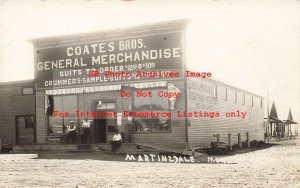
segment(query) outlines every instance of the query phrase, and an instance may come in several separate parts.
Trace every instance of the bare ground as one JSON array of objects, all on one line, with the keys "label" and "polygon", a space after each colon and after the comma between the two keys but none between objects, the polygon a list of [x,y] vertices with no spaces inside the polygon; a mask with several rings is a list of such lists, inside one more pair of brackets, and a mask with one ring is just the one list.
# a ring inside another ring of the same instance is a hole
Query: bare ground
[{"label": "bare ground", "polygon": [[[77,160],[61,159],[46,159],[47,156],[41,157],[44,159],[36,159],[37,154],[0,154],[0,187],[276,187],[280,188],[291,187],[300,187],[300,139],[293,140],[281,142],[281,144],[273,147],[252,152],[222,157],[221,160],[235,163],[231,164],[199,163],[185,164],[142,162],[125,162],[125,156],[110,156],[115,159],[121,159],[121,161],[107,161],[109,155],[97,156],[100,160],[90,159],[81,159],[77,157]],[[83,154],[71,153],[69,156],[81,155]]]}]

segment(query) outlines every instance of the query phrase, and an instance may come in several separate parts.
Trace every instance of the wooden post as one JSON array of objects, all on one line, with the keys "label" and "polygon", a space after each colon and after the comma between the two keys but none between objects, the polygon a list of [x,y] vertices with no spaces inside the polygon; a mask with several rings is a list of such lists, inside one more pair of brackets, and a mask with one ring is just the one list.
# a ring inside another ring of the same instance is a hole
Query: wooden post
[{"label": "wooden post", "polygon": [[272,130],[273,132],[272,128],[272,124],[274,123],[269,124],[271,125],[270,128],[270,135],[272,138],[272,132],[273,134]]},{"label": "wooden post", "polygon": [[215,135],[217,136],[217,142],[220,142],[220,134]]},{"label": "wooden post", "polygon": [[241,137],[241,133],[238,133],[238,145],[241,150],[242,148],[242,144]]},{"label": "wooden post", "polygon": [[248,132],[246,133],[247,137],[247,147],[250,148],[250,133]]},{"label": "wooden post", "polygon": [[268,143],[270,143],[270,126],[268,126],[267,129],[268,129],[267,134],[268,139]]},{"label": "wooden post", "polygon": [[232,146],[231,133],[228,134],[228,139],[229,151],[232,151]]},{"label": "wooden post", "polygon": [[192,148],[192,156],[195,157],[195,145],[193,143]]}]

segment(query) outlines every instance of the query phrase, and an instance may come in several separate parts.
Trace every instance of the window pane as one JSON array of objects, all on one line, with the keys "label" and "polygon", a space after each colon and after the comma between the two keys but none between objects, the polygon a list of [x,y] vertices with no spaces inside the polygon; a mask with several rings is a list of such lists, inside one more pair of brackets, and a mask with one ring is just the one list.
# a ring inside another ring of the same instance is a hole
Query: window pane
[{"label": "window pane", "polygon": [[75,95],[67,95],[65,96],[55,96],[53,97],[54,105],[54,111],[57,111],[65,113],[67,112],[69,113],[68,117],[63,117],[65,116],[60,117],[59,115],[54,116],[49,116],[49,133],[52,134],[62,134],[66,132],[66,126],[70,124],[71,120],[72,121],[76,122],[76,115],[75,113],[78,108],[77,107],[77,96]]},{"label": "window pane", "polygon": [[63,112],[68,112],[69,114],[69,116],[68,117],[64,117],[64,126],[70,125],[71,120],[72,121],[76,122],[76,116],[75,112],[77,109],[77,96],[75,95],[67,95],[62,97],[63,101]]},{"label": "window pane", "polygon": [[101,105],[97,104],[97,110],[105,110],[106,108],[106,103],[102,103]]},{"label": "window pane", "polygon": [[136,118],[134,122],[134,127],[136,132],[154,132],[169,131],[170,129],[170,122],[171,122],[169,118]]},{"label": "window pane", "polygon": [[115,103],[113,102],[109,102],[111,103],[106,103],[106,108],[109,109],[115,109]]},{"label": "window pane", "polygon": [[[54,116],[55,113],[53,113],[53,116],[49,116],[49,133],[52,134],[59,134],[63,133],[63,118],[59,116]],[[58,111],[63,112],[62,97],[63,96],[54,96],[53,99],[54,107],[54,111]]]},{"label": "window pane", "polygon": [[33,93],[33,88],[23,88],[23,95],[32,95]]},{"label": "window pane", "polygon": [[213,87],[214,91],[214,98],[217,98],[217,85],[214,85],[214,89]]},{"label": "window pane", "polygon": [[169,131],[170,129],[170,118],[156,118],[152,119],[154,127],[153,125],[153,132],[162,131]]},{"label": "window pane", "polygon": [[[145,91],[143,92],[146,92],[151,91],[152,95],[152,97],[138,97],[134,96],[134,104],[133,111],[138,112],[157,112],[164,113],[169,112],[169,102],[168,98],[159,96],[158,93],[166,92],[169,91],[165,88],[156,88],[158,89],[153,89]],[[162,132],[167,131],[167,133],[170,129],[170,125],[171,121],[170,118],[164,118],[159,117],[155,118],[135,118],[133,122],[134,126],[134,131],[137,132]]]},{"label": "window pane", "polygon": [[134,121],[134,128],[136,132],[151,132],[152,126],[153,128],[151,120],[147,119],[137,118]]},{"label": "window pane", "polygon": [[[137,97],[135,94],[134,96],[134,103],[133,110],[136,111],[148,111],[149,113],[150,109],[150,97]],[[145,90],[145,92],[149,92],[147,91]]]},{"label": "window pane", "polygon": [[25,128],[34,128],[34,117],[32,116],[26,116],[25,119]]},{"label": "window pane", "polygon": [[169,111],[169,103],[168,98],[164,97],[157,96],[159,95],[157,94],[161,91],[166,92],[169,90],[165,89],[154,89],[152,90],[151,105],[151,110],[154,111]]},{"label": "window pane", "polygon": [[54,107],[54,111],[61,111],[62,112],[63,111],[62,96],[54,96],[53,99]]},{"label": "window pane", "polygon": [[69,112],[70,114],[69,118],[75,118],[75,112],[77,109],[77,97],[76,95],[73,95],[69,96],[63,96],[63,111],[65,112]]}]

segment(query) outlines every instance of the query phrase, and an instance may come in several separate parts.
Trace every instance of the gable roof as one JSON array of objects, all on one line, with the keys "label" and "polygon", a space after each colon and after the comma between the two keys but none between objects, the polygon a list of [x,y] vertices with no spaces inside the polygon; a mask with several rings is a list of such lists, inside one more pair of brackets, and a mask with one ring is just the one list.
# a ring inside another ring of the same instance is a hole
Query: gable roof
[{"label": "gable roof", "polygon": [[289,110],[288,117],[286,121],[287,124],[298,124],[298,123],[293,121],[292,112],[291,111],[291,107]]},{"label": "gable roof", "polygon": [[273,101],[270,113],[269,117],[270,115],[270,119],[271,117],[274,118],[278,119],[277,111],[275,105],[274,101]]},{"label": "gable roof", "polygon": [[290,107],[288,116],[287,120],[289,120],[293,121],[292,112],[291,114],[291,109]]},{"label": "gable roof", "polygon": [[278,118],[277,111],[275,105],[274,101],[273,101],[269,117],[271,123],[274,123],[283,122],[279,119]]}]

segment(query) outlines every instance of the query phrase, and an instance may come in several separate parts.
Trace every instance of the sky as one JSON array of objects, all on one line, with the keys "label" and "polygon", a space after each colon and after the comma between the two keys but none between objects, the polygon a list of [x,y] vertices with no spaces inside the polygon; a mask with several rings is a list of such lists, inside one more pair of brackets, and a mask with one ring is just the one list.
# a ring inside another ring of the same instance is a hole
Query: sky
[{"label": "sky", "polygon": [[157,23],[170,20],[186,19],[190,20],[186,33],[187,41],[186,48],[188,69],[196,71],[206,71],[212,73],[212,78],[265,97],[265,103],[269,100],[270,105],[274,101],[280,119],[287,119],[289,108],[292,109],[294,120],[300,123],[300,0],[227,0],[195,1],[189,0],[185,1],[167,0],[136,1],[130,0],[125,1],[91,0],[87,1],[71,0],[62,1],[48,0],[29,0],[25,1],[17,0],[0,0],[0,82],[30,79],[34,78],[33,46],[28,40],[43,37],[115,29],[151,23]]}]

